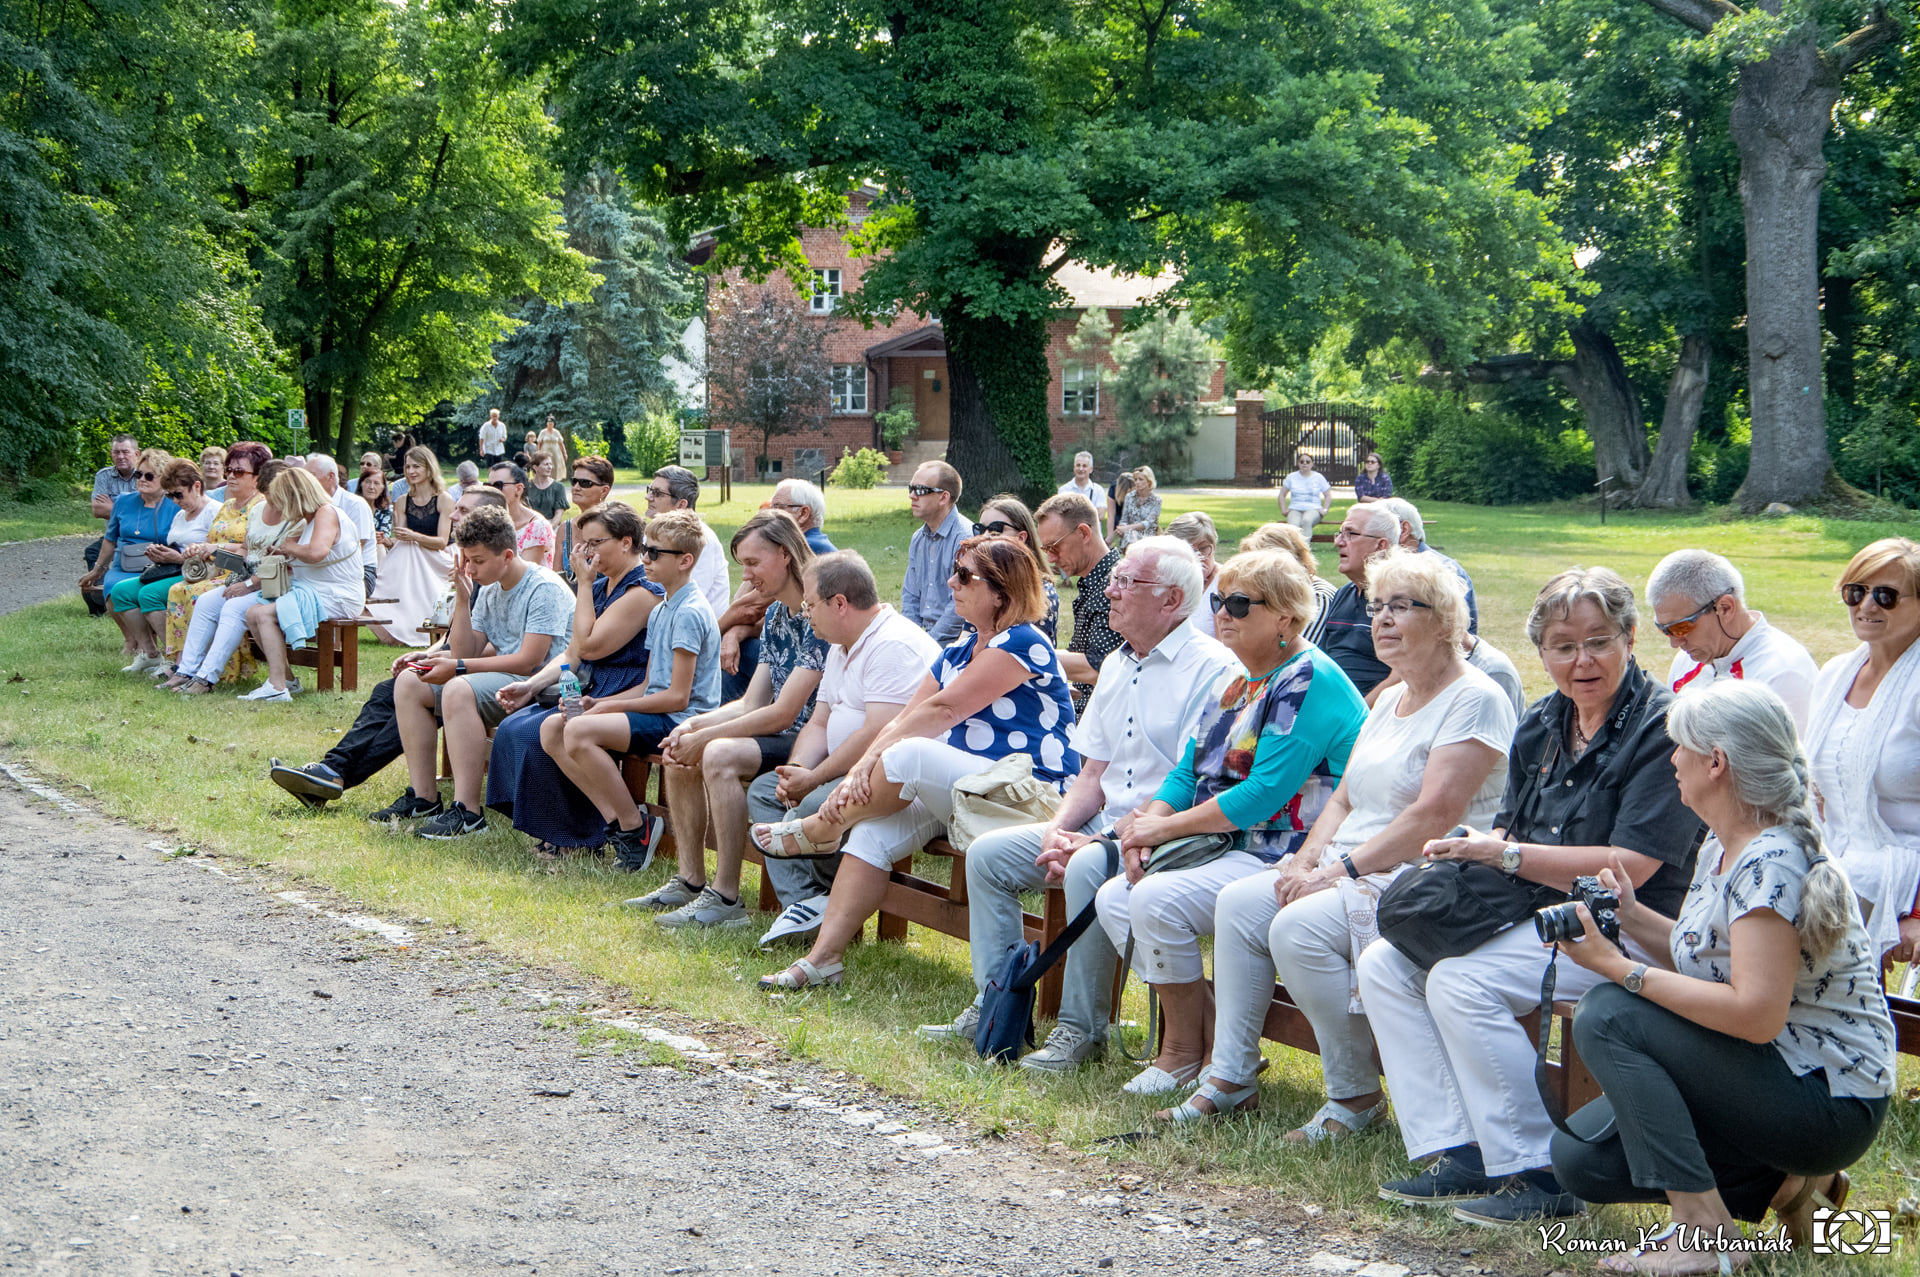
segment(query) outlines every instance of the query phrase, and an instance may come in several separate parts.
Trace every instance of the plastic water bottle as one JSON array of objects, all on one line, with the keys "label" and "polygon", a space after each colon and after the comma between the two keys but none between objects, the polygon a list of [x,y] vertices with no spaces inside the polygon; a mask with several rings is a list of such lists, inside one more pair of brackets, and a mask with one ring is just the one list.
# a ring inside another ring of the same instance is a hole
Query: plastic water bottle
[{"label": "plastic water bottle", "polygon": [[578,716],[582,711],[582,694],[579,682],[572,672],[569,664],[563,663],[558,682],[560,701],[560,708],[564,719],[570,720]]}]

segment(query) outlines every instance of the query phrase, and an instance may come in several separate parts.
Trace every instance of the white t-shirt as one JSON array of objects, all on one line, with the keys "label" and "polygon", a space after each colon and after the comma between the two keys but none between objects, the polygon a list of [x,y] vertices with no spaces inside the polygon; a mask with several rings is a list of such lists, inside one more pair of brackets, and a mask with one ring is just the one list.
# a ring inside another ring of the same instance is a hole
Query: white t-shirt
[{"label": "white t-shirt", "polygon": [[938,642],[887,604],[880,604],[880,613],[850,648],[834,645],[829,648],[815,706],[831,710],[825,726],[829,753],[837,749],[864,726],[867,705],[878,703],[903,705],[910,701],[941,652]]},{"label": "white t-shirt", "polygon": [[1820,670],[1806,649],[1791,637],[1769,625],[1762,614],[1754,613],[1755,623],[1725,656],[1702,665],[1682,650],[1676,652],[1668,674],[1668,686],[1677,693],[1692,692],[1711,685],[1718,676],[1760,681],[1783,698],[1800,732],[1806,732],[1813,685]]},{"label": "white t-shirt", "polygon": [[711,528],[703,524],[703,548],[691,574],[691,581],[703,596],[716,619],[723,615],[730,605],[732,597],[726,551]]},{"label": "white t-shirt", "polygon": [[1057,490],[1058,495],[1077,495],[1094,503],[1097,511],[1104,505],[1104,493],[1090,478],[1084,487],[1070,481],[1060,486]]},{"label": "white t-shirt", "polygon": [[1319,511],[1323,505],[1322,496],[1330,491],[1331,485],[1325,475],[1316,470],[1311,475],[1302,475],[1297,469],[1288,474],[1283,481],[1283,487],[1289,497],[1288,510]]},{"label": "white t-shirt", "polygon": [[1521,678],[1516,666],[1506,655],[1483,639],[1476,638],[1473,649],[1466,656],[1467,663],[1485,674],[1509,695],[1517,715],[1524,714],[1526,706]]},{"label": "white t-shirt", "polygon": [[207,541],[211,525],[221,507],[220,503],[208,498],[203,501],[200,513],[194,516],[187,515],[183,510],[178,512],[166,536],[167,543],[177,549]]},{"label": "white t-shirt", "polygon": [[360,543],[362,567],[378,565],[378,545],[374,537],[375,525],[373,512],[369,503],[363,498],[343,488],[337,488],[331,497],[331,502],[345,520],[351,523]]},{"label": "white t-shirt", "polygon": [[[1519,720],[1508,694],[1478,670],[1468,666],[1462,675],[1416,712],[1402,718],[1398,708],[1408,689],[1402,683],[1383,691],[1364,723],[1350,753],[1343,779],[1352,805],[1322,860],[1335,859],[1382,833],[1420,795],[1427,759],[1433,749],[1466,741],[1480,741],[1506,756]],[[1463,820],[1475,828],[1486,829],[1500,808],[1506,780],[1506,766],[1496,764],[1470,801]]]}]

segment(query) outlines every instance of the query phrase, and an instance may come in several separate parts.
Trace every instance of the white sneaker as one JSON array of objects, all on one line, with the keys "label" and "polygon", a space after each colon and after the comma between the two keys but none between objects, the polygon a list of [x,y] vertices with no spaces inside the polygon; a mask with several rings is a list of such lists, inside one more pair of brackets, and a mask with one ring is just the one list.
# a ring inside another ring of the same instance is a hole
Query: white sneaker
[{"label": "white sneaker", "polygon": [[175,671],[172,663],[162,658],[160,663],[149,668],[148,673],[151,678],[158,680],[169,676]]},{"label": "white sneaker", "polygon": [[763,935],[757,943],[764,948],[778,939],[809,934],[819,929],[829,897],[824,894],[792,902],[780,913],[770,928]]},{"label": "white sneaker", "polygon": [[946,1042],[963,1042],[970,1045],[976,1040],[979,1017],[979,1007],[970,1003],[950,1023],[923,1024],[916,1031],[916,1035],[924,1040]]},{"label": "white sneaker", "polygon": [[164,657],[157,655],[149,656],[145,654],[136,653],[129,665],[122,667],[121,673],[145,673],[151,670],[168,667],[169,663]]},{"label": "white sneaker", "polygon": [[657,924],[664,929],[728,927],[745,926],[749,922],[743,898],[729,903],[709,884],[694,900],[657,918]]},{"label": "white sneaker", "polygon": [[1069,1072],[1088,1062],[1104,1057],[1106,1044],[1104,1040],[1092,1040],[1078,1030],[1065,1025],[1056,1024],[1041,1048],[1028,1054],[1019,1061],[1020,1067],[1036,1071],[1057,1072]]},{"label": "white sneaker", "polygon": [[245,701],[270,702],[290,702],[293,695],[285,688],[274,688],[269,681],[249,693],[238,694],[235,698]]}]

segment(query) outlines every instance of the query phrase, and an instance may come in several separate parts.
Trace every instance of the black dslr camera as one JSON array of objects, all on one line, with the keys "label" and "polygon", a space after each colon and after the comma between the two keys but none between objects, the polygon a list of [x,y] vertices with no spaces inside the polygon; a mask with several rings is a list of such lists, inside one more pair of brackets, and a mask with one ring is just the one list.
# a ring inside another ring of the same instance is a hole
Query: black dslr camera
[{"label": "black dslr camera", "polygon": [[1572,893],[1576,900],[1543,908],[1536,913],[1535,926],[1542,943],[1551,944],[1576,941],[1584,936],[1584,928],[1576,911],[1576,904],[1585,904],[1602,935],[1615,945],[1620,947],[1619,898],[1617,894],[1603,886],[1596,876],[1581,876],[1574,879]]}]

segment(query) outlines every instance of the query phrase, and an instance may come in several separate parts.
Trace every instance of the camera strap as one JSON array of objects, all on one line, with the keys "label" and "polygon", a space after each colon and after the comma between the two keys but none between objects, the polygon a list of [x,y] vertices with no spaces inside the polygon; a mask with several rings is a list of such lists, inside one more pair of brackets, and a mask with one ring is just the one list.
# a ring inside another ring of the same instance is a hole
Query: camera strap
[{"label": "camera strap", "polygon": [[[1588,1144],[1598,1144],[1612,1137],[1616,1133],[1617,1124],[1609,1104],[1594,1115],[1603,1119],[1597,1132],[1587,1134],[1573,1128],[1551,1085],[1547,1055],[1553,1024],[1554,993],[1557,982],[1557,960],[1561,946],[1555,942],[1542,978],[1537,1039],[1535,1078],[1537,1091],[1551,1121],[1558,1130],[1572,1138]],[[1570,1049],[1570,1043],[1563,1042],[1563,1057]]]}]

